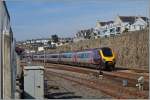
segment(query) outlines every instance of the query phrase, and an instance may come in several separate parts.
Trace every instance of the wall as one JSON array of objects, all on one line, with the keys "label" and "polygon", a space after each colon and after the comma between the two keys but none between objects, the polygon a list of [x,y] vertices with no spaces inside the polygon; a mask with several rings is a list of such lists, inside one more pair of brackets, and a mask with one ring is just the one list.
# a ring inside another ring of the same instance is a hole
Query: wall
[{"label": "wall", "polygon": [[148,69],[148,35],[148,30],[142,30],[144,31],[139,31],[124,33],[122,35],[108,38],[104,38],[98,39],[88,40],[80,41],[76,43],[68,44],[70,45],[65,45],[60,47],[55,50],[51,50],[51,52],[57,51],[59,52],[63,51],[78,50],[89,48],[105,47],[107,46],[112,48],[115,52],[117,60],[117,64],[116,66],[122,67],[135,68],[139,68]]},{"label": "wall", "polygon": [[[11,63],[11,53],[12,33],[10,25],[10,19],[6,6],[5,1],[2,1],[0,0],[0,99],[2,98],[6,99],[6,98],[10,99],[12,96],[12,80],[11,82],[12,78],[11,73],[12,71],[11,66],[12,68]],[[15,79],[14,80],[15,82]]]}]

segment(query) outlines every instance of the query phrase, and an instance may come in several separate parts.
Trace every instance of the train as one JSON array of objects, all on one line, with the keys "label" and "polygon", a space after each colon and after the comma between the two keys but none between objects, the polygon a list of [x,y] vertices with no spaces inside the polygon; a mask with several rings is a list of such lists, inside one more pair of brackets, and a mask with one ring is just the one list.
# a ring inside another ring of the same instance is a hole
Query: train
[{"label": "train", "polygon": [[72,65],[82,66],[87,67],[98,68],[104,70],[114,70],[115,68],[116,60],[114,52],[111,48],[107,47],[103,47],[101,48],[96,48],[84,50],[72,52],[55,53],[36,53],[32,55],[32,60],[35,61],[41,61],[53,63],[67,64]]}]

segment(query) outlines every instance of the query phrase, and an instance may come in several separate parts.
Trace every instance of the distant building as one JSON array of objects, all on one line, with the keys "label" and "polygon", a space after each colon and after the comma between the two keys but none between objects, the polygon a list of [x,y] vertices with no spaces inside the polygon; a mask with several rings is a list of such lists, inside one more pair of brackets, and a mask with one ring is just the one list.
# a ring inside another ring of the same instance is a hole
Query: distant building
[{"label": "distant building", "polygon": [[149,26],[149,21],[147,17],[138,17],[132,25],[131,24],[130,31],[133,31],[142,30]]},{"label": "distant building", "polygon": [[38,51],[44,51],[44,47],[38,47]]},{"label": "distant building", "polygon": [[149,27],[149,19],[147,17],[135,16],[117,16],[115,20],[116,21],[111,21],[103,22],[97,21],[96,23],[96,27],[94,28],[94,32],[92,33],[96,34],[95,37],[95,38],[104,37],[118,35],[124,32],[131,31],[136,31],[145,29],[148,25]]},{"label": "distant building", "polygon": [[37,43],[41,43],[45,45],[47,45],[48,41],[50,41],[50,38],[42,38],[40,39],[34,39],[30,40],[32,44]]},{"label": "distant building", "polygon": [[115,21],[116,27],[120,29],[119,32],[120,33],[124,32],[125,31],[136,31],[145,29],[148,25],[148,18],[147,17],[133,16],[117,16]]},{"label": "distant building", "polygon": [[61,46],[65,44],[73,42],[73,38],[68,37],[66,38],[59,38],[59,42],[58,43],[54,43],[51,38],[44,38],[38,39],[34,39],[23,41],[21,41],[17,42],[17,44],[18,46],[29,47],[33,48],[39,51],[43,51],[42,50],[41,48],[48,49],[53,49],[59,46]]},{"label": "distant building", "polygon": [[63,38],[59,38],[59,43],[62,44],[69,43],[73,42],[73,38],[67,37]]},{"label": "distant building", "polygon": [[130,30],[130,26],[134,23],[137,17],[135,16],[117,16],[115,22],[116,27],[117,31],[116,30],[117,34],[120,34],[124,32],[125,30],[128,31]]},{"label": "distant building", "polygon": [[110,21],[104,22],[97,21],[96,23],[96,27],[94,31],[97,35],[97,36],[101,37],[108,36],[112,33],[112,30],[114,26],[114,21]]}]

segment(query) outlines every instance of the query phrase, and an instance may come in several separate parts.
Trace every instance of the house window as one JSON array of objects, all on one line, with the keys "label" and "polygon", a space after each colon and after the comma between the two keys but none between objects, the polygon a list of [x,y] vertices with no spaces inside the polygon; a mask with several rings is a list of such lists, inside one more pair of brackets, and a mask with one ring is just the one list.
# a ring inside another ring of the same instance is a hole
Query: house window
[{"label": "house window", "polygon": [[118,32],[120,32],[121,28],[119,27],[117,27],[116,30]]},{"label": "house window", "polygon": [[140,25],[142,26],[138,26],[140,27],[140,30],[144,29],[144,26]]},{"label": "house window", "polygon": [[108,30],[104,30],[103,33],[106,33],[107,31]]},{"label": "house window", "polygon": [[110,29],[110,33],[114,32],[113,31],[113,29]]}]

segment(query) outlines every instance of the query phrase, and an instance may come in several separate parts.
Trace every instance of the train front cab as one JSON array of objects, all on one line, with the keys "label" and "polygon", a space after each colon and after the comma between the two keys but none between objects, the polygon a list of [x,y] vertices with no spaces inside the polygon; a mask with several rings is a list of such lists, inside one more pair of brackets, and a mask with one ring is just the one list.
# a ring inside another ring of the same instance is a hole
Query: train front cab
[{"label": "train front cab", "polygon": [[103,47],[105,48],[101,48],[100,51],[99,51],[101,56],[102,62],[101,64],[102,68],[108,70],[109,69],[110,70],[114,70],[115,69],[115,65],[116,61],[115,63],[115,57],[114,53],[112,49],[107,47]]}]

